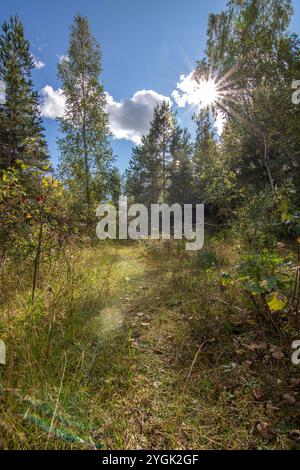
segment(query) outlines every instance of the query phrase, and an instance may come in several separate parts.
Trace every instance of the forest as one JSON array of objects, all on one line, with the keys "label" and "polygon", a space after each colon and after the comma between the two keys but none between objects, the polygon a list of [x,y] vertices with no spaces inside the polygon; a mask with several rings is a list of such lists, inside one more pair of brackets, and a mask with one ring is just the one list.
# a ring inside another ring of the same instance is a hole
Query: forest
[{"label": "forest", "polygon": [[[148,131],[134,147],[125,173],[117,167],[107,109],[107,92],[101,79],[103,47],[95,40],[88,17],[77,13],[70,25],[64,58],[57,63],[57,76],[65,97],[64,115],[58,118],[58,166],[51,161],[40,109],[40,97],[32,79],[35,60],[20,16],[9,16],[1,26],[0,53],[0,313],[0,449],[233,449],[300,449],[300,38],[289,29],[293,11],[291,0],[229,0],[225,9],[208,17],[205,55],[195,64],[194,75],[203,105],[193,113],[194,135],[183,125],[168,99],[156,104]],[[205,241],[202,250],[186,251],[184,239],[142,237],[138,240],[99,240],[96,234],[98,204],[104,202],[117,208],[122,194],[132,204],[144,204],[149,210],[153,204],[204,204]],[[219,118],[223,128],[221,134],[217,128]]]}]

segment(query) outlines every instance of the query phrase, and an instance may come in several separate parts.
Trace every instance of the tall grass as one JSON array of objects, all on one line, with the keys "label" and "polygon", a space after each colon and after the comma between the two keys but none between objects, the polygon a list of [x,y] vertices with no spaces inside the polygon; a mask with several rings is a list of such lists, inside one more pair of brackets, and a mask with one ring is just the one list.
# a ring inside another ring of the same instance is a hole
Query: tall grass
[{"label": "tall grass", "polygon": [[[1,367],[1,401],[0,438],[3,448],[99,447],[101,443],[93,436],[102,424],[100,419],[92,414],[93,395],[96,389],[107,380],[106,389],[112,376],[118,375],[119,383],[128,381],[128,368],[121,357],[130,346],[129,333],[125,328],[119,329],[122,319],[119,296],[126,285],[125,274],[130,276],[130,269],[120,266],[118,250],[107,243],[96,247],[70,246],[63,255],[54,257],[51,264],[42,265],[35,300],[31,298],[31,276],[30,267],[6,266],[2,274],[2,283],[0,335],[7,348],[7,364]],[[7,277],[15,280],[6,284]],[[111,348],[115,341],[115,349]]]}]

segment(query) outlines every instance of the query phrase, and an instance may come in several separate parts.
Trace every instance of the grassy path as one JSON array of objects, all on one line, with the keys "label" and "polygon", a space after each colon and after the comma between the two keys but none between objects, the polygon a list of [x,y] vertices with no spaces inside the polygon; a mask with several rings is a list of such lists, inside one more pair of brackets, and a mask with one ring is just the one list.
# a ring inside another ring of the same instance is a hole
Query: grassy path
[{"label": "grassy path", "polygon": [[[201,380],[198,366],[196,376],[191,368],[200,344],[191,331],[191,320],[189,313],[177,308],[178,300],[172,304],[169,282],[173,266],[164,259],[155,264],[134,248],[119,247],[114,269],[115,280],[110,303],[92,323],[93,329],[99,320],[107,325],[106,331],[112,335],[111,339],[110,366],[95,401],[94,412],[102,416],[106,422],[98,436],[108,448],[222,448],[223,442],[216,436],[215,421],[218,417],[218,408],[208,402],[211,386],[208,376],[209,369],[205,362]],[[102,355],[107,358],[109,353],[102,351]],[[98,359],[101,355],[101,351],[98,347]]]},{"label": "grassy path", "polygon": [[[87,367],[89,374],[88,390],[95,395],[88,401],[92,407],[87,411],[92,418],[94,428],[96,422],[98,430],[95,438],[107,448],[184,448],[206,446],[210,440],[205,430],[197,429],[193,422],[199,410],[199,401],[193,396],[189,397],[186,380],[191,364],[190,356],[197,350],[190,335],[190,328],[185,315],[165,303],[169,297],[168,284],[171,272],[171,268],[165,265],[165,260],[154,262],[145,256],[137,247],[120,247],[112,255],[112,270],[108,265],[109,277],[104,304],[97,315],[93,316],[85,327],[86,331],[99,331],[99,337],[93,348]],[[203,442],[199,443],[199,434],[203,433]],[[92,277],[90,271],[87,276]]]},{"label": "grassy path", "polygon": [[[59,260],[42,273],[38,295],[34,305],[29,301],[30,283],[15,292],[3,311],[1,325],[8,346],[7,365],[1,371],[0,440],[4,448],[55,448],[156,449],[286,448],[295,446],[289,439],[299,417],[294,406],[283,402],[284,393],[294,394],[295,390],[289,382],[289,356],[277,361],[264,349],[245,348],[243,344],[262,343],[266,339],[230,308],[230,298],[223,304],[212,302],[217,288],[212,279],[198,269],[194,274],[187,258],[164,250],[153,256],[137,245],[119,245],[99,244],[95,247],[76,247],[68,253],[68,263]],[[228,321],[239,324],[244,321],[242,335],[228,330]]]},{"label": "grassy path", "polygon": [[[98,398],[95,411],[106,408],[107,424],[102,428],[101,438],[107,448],[197,449],[244,448],[288,448],[294,444],[287,439],[292,432],[294,411],[284,404],[280,405],[283,395],[290,386],[284,377],[289,358],[284,359],[286,366],[269,358],[265,351],[251,352],[239,348],[239,342],[265,341],[260,333],[253,337],[251,330],[239,337],[225,330],[223,321],[241,322],[240,314],[230,312],[227,307],[214,306],[207,298],[215,292],[214,284],[196,276],[190,277],[190,271],[174,253],[170,256],[147,257],[134,247],[127,248],[121,247],[118,252],[116,275],[119,276],[122,294],[118,294],[116,301],[122,313],[122,326],[114,343],[115,362],[108,383],[100,393],[106,393],[105,404]],[[180,284],[174,283],[174,274],[178,275]],[[124,275],[127,285],[120,281]]]}]

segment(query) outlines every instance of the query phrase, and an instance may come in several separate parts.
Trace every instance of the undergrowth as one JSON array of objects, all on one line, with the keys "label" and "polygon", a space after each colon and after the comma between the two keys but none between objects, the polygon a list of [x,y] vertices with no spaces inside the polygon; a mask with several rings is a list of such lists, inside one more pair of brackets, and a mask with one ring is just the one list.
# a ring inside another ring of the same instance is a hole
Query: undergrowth
[{"label": "undergrowth", "polygon": [[[235,276],[241,256],[221,237],[212,237],[201,252],[192,254],[185,251],[183,243],[153,242],[114,244],[107,243],[72,245],[50,265],[42,266],[35,300],[31,298],[29,268],[15,266],[14,280],[1,298],[1,337],[7,345],[7,364],[1,367],[1,410],[0,435],[2,448],[17,449],[67,449],[170,448],[199,449],[298,448],[300,438],[298,396],[300,382],[298,368],[291,363],[291,342],[298,337],[292,312],[280,325],[280,333],[262,323],[257,329],[257,319],[249,295]],[[5,270],[1,279],[5,283]]]}]

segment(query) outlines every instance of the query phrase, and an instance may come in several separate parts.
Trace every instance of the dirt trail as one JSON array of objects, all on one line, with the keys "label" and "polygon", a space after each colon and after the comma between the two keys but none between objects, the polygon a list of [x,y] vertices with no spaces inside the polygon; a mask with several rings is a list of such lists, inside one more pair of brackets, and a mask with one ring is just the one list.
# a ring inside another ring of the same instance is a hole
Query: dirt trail
[{"label": "dirt trail", "polygon": [[[232,337],[225,334],[218,318],[208,314],[200,296],[195,309],[191,310],[189,294],[176,284],[175,272],[180,273],[183,267],[174,256],[149,256],[137,246],[122,246],[117,248],[113,257],[113,265],[105,295],[105,301],[90,324],[91,331],[98,331],[99,339],[95,351],[89,385],[93,392],[88,411],[94,423],[98,423],[97,439],[105,449],[214,449],[251,447],[251,431],[253,424],[263,412],[263,403],[253,403],[253,395],[248,383],[256,379],[243,363],[234,371],[228,369],[236,358],[232,345]],[[220,341],[216,344],[213,339],[219,335]]]},{"label": "dirt trail", "polygon": [[[178,335],[182,337],[186,329],[185,321],[166,307],[163,297],[166,284],[170,273],[168,269],[158,263],[154,265],[137,250],[133,248],[118,248],[113,270],[115,276],[114,281],[113,295],[107,295],[107,302],[96,321],[101,321],[101,328],[103,335],[111,334],[117,356],[117,347],[124,352],[124,343],[127,343],[126,351],[122,358],[129,379],[125,390],[112,387],[112,393],[117,396],[112,407],[110,419],[112,423],[109,433],[118,436],[120,447],[131,448],[158,447],[167,448],[188,446],[187,442],[180,445],[179,428],[182,423],[182,398],[178,386],[183,383],[186,377],[185,369],[176,367],[175,363],[181,355],[182,344],[179,350],[177,345]],[[114,447],[118,444],[114,437],[107,442],[108,446]],[[112,383],[119,382],[118,376],[110,379]]]}]

